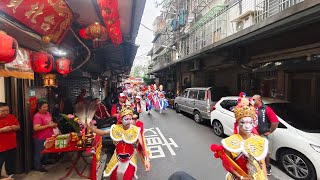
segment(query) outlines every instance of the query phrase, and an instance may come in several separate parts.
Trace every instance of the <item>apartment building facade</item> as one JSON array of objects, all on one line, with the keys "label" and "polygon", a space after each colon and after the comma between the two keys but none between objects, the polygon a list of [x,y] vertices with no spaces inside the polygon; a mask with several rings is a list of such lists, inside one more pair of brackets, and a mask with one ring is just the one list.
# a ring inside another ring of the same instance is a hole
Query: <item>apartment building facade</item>
[{"label": "apartment building facade", "polygon": [[[155,30],[154,46],[149,53],[152,59],[149,69],[158,78],[157,82],[165,85],[169,83],[171,88],[177,93],[181,92],[184,88],[192,86],[220,86],[227,87],[235,96],[240,91],[245,91],[249,94],[259,93],[264,96],[284,99],[305,105],[308,109],[316,112],[320,111],[320,97],[315,93],[320,91],[320,39],[318,35],[320,28],[319,23],[320,1],[314,0],[184,0],[166,0],[162,2],[162,15],[155,20],[154,25],[159,28]],[[305,94],[311,95],[305,98]]]}]

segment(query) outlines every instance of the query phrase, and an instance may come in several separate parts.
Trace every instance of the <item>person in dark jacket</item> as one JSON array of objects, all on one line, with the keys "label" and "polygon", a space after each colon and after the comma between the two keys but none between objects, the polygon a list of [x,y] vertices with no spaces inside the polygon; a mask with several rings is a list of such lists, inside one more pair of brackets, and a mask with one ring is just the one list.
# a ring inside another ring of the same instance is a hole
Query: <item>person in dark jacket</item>
[{"label": "person in dark jacket", "polygon": [[[276,130],[278,126],[279,122],[277,116],[271,108],[263,103],[260,95],[254,95],[252,98],[256,107],[258,111],[258,123],[257,130],[260,136],[264,137],[268,139],[268,136]],[[267,168],[267,171],[268,175],[272,175],[271,174],[270,155],[268,154],[265,160]]]}]

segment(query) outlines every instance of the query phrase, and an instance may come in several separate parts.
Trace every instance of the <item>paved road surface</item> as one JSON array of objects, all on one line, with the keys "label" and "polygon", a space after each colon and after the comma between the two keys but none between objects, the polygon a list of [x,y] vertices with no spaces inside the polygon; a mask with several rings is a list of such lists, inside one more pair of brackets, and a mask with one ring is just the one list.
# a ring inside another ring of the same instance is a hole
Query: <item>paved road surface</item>
[{"label": "paved road surface", "polygon": [[[145,112],[141,113],[140,118],[145,123],[145,128],[153,131],[146,131],[145,134],[147,140],[147,144],[154,144],[148,147],[153,151],[152,155],[156,157],[151,160],[152,168],[152,172],[145,173],[141,164],[139,165],[138,174],[140,180],[166,180],[172,174],[177,171],[185,171],[197,179],[202,180],[213,180],[211,179],[221,180],[225,179],[226,172],[222,166],[220,160],[214,159],[213,154],[209,148],[212,143],[220,143],[221,138],[216,136],[209,125],[200,125],[195,123],[191,118],[184,115],[175,113],[176,112],[170,109],[162,114],[156,111],[152,111],[151,115],[146,114]],[[268,178],[274,180],[279,179],[284,180],[291,179],[276,168],[273,168],[274,176]],[[168,145],[162,145],[166,143]],[[162,148],[163,154],[161,151]]]}]

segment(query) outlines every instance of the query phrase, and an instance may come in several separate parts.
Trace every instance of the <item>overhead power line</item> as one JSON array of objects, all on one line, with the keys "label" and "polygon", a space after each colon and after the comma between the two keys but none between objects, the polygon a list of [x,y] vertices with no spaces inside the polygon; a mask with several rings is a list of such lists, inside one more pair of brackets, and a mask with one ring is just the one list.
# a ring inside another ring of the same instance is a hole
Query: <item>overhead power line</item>
[{"label": "overhead power line", "polygon": [[150,28],[149,28],[143,24],[141,23],[140,23],[142,26],[151,31],[155,33],[157,33],[155,31]]},{"label": "overhead power line", "polygon": [[148,52],[143,54],[142,54],[135,57],[136,58],[138,58],[144,56],[148,54]]}]

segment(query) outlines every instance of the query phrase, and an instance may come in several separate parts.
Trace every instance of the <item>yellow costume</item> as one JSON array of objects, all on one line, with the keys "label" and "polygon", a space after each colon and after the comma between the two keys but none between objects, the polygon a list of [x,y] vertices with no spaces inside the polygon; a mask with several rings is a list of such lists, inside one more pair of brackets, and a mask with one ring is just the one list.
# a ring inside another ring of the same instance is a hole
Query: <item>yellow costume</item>
[{"label": "yellow costume", "polygon": [[[137,153],[136,148],[138,143],[138,139],[140,134],[140,128],[136,126],[132,125],[126,130],[124,129],[122,123],[117,125],[112,125],[110,131],[110,135],[116,147],[115,151],[108,164],[104,173],[104,176],[111,176],[111,179],[116,179],[120,180],[125,179],[132,179],[133,177],[128,178],[127,175],[130,174],[136,179],[138,178],[136,174],[137,170],[137,159],[136,155]],[[120,112],[120,116],[122,117],[129,114],[131,115],[132,111],[124,109]],[[134,166],[134,170],[128,167]]]},{"label": "yellow costume", "polygon": [[243,140],[241,136],[239,134],[235,134],[231,136],[222,140],[222,144],[225,149],[232,153],[237,154],[242,153],[246,156],[252,155],[257,161],[259,161],[265,158],[268,152],[268,148],[264,148],[269,146],[268,145],[268,141],[266,139],[254,134],[249,138],[245,140]]},{"label": "yellow costume", "polygon": [[[215,154],[215,158],[221,158],[223,164],[227,171],[229,171],[226,177],[227,180],[233,180],[238,178],[233,176],[230,172],[235,171],[242,176],[252,176],[254,180],[265,180],[265,174],[260,166],[259,161],[264,160],[267,155],[268,151],[268,140],[257,135],[251,132],[254,132],[253,123],[257,116],[252,102],[246,98],[243,93],[238,100],[238,105],[234,109],[235,116],[236,120],[234,128],[234,134],[229,137],[222,140],[222,147],[217,145],[212,145],[211,149]],[[244,139],[239,133],[239,124],[242,128],[242,132],[251,135],[248,139]],[[224,152],[227,151],[231,153],[231,156],[229,156]],[[241,119],[249,117],[249,120],[243,120]],[[244,130],[245,124],[246,124],[247,131]]]}]

